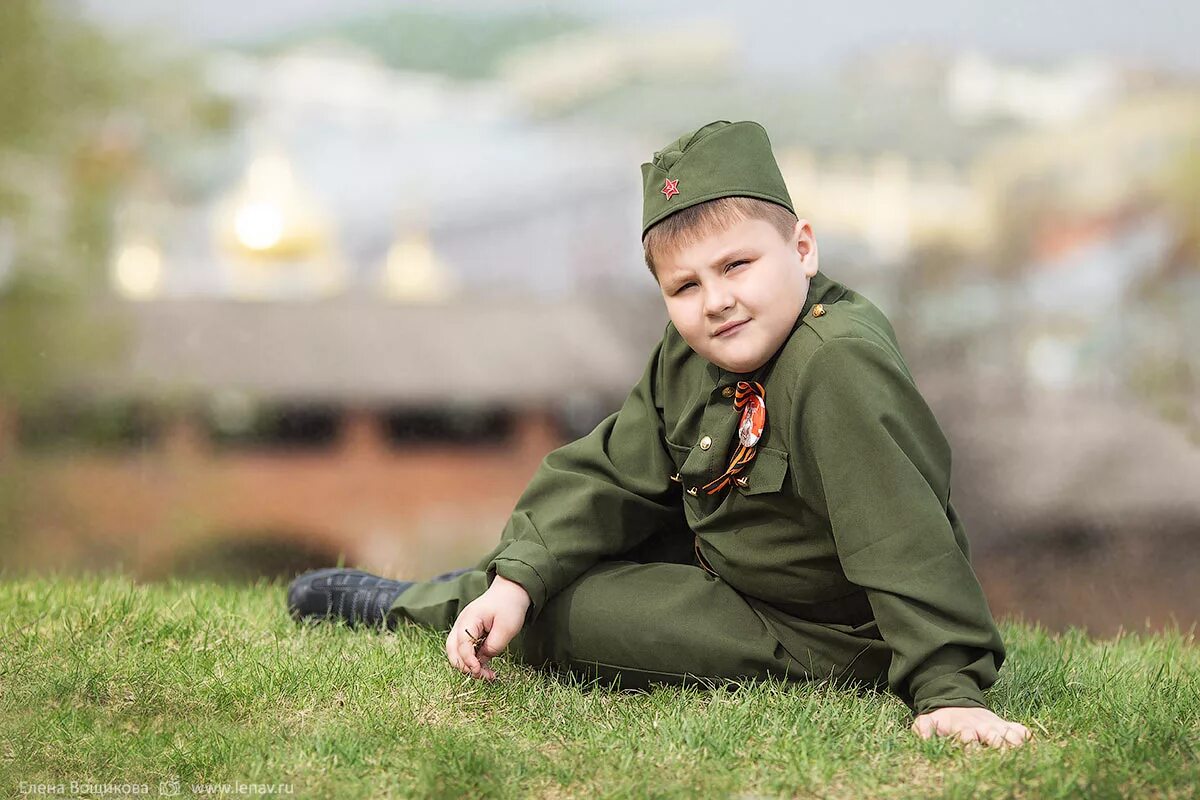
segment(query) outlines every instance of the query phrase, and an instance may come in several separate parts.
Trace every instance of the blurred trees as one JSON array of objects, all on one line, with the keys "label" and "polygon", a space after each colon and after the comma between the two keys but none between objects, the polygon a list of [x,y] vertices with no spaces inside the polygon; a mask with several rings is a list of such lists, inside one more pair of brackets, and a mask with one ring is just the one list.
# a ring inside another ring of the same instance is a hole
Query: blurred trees
[{"label": "blurred trees", "polygon": [[20,509],[38,503],[36,475],[13,456],[14,420],[21,409],[33,409],[68,384],[73,371],[109,357],[120,345],[119,332],[91,318],[89,300],[106,289],[114,204],[123,190],[136,180],[160,182],[170,143],[195,132],[219,129],[229,120],[227,110],[200,90],[194,62],[183,55],[156,52],[157,42],[113,40],[80,18],[71,5],[53,0],[4,0],[0,7],[0,554],[12,550],[21,533]]},{"label": "blurred trees", "polygon": [[1196,292],[1200,279],[1200,150],[1192,146],[1169,164],[1158,201],[1178,232],[1178,241],[1165,262],[1147,276],[1136,289],[1137,300],[1150,304],[1164,321],[1159,335],[1139,352],[1130,380],[1132,389],[1163,418],[1182,427],[1193,442],[1200,445],[1200,360],[1197,356],[1196,338],[1200,331],[1196,313],[1199,299]]},{"label": "blurred trees", "polygon": [[1182,232],[1180,246],[1172,258],[1172,271],[1200,271],[1200,149],[1193,145],[1172,165],[1164,194],[1167,207]]},{"label": "blurred trees", "polygon": [[254,51],[273,52],[285,50],[305,42],[327,40],[349,42],[373,54],[390,67],[403,70],[437,73],[464,80],[493,78],[501,61],[515,49],[564,34],[581,31],[588,26],[585,18],[549,5],[553,10],[508,10],[503,13],[468,13],[400,7],[383,12],[332,24],[325,23],[286,33],[254,47]]},{"label": "blurred trees", "polygon": [[10,0],[0,15],[0,117],[0,405],[27,403],[44,391],[78,351],[72,344],[89,340],[78,328],[82,258],[93,247],[103,246],[92,218],[115,177],[78,169],[107,110],[119,102],[119,62],[97,33],[65,16],[61,9],[41,0]]},{"label": "blurred trees", "polygon": [[225,123],[221,110],[198,89],[194,65],[183,57],[155,52],[154,42],[113,40],[79,17],[69,5],[51,0],[5,0],[0,15],[0,194],[0,407],[34,403],[77,366],[102,357],[118,345],[112,332],[102,330],[87,318],[87,298],[105,288],[114,203],[122,189],[132,181],[152,179],[157,169],[152,159],[158,142]]}]

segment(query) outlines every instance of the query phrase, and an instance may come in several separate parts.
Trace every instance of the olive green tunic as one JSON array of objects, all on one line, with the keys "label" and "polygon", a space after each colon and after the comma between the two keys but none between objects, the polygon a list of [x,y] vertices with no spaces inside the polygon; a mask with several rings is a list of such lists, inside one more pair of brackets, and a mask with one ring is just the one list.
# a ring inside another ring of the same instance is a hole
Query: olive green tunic
[{"label": "olive green tunic", "polygon": [[[524,586],[533,600],[526,623],[536,620],[550,599],[600,563],[658,537],[693,537],[698,560],[742,596],[789,655],[814,675],[849,671],[857,658],[884,655],[888,686],[918,714],[942,706],[986,706],[981,692],[995,682],[1005,649],[969,559],[968,541],[950,498],[951,455],[948,443],[913,380],[885,314],[863,296],[818,272],[790,335],[773,358],[754,373],[731,374],[698,356],[670,323],[652,353],[644,374],[621,407],[586,436],[549,453],[521,496],[486,569],[488,585],[497,573]],[[722,474],[737,441],[733,390],[738,380],[757,380],[764,386],[768,422],[755,459],[740,473],[746,480],[712,497],[697,489]]]}]

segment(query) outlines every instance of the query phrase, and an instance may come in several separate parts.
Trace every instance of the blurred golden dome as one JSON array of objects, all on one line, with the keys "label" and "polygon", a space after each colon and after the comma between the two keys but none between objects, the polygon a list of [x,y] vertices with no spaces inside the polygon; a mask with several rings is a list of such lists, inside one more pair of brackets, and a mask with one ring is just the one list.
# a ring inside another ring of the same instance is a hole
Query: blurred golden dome
[{"label": "blurred golden dome", "polygon": [[292,260],[322,255],[331,248],[331,224],[329,216],[317,199],[298,179],[289,159],[279,150],[257,155],[248,166],[244,179],[231,195],[220,203],[216,217],[217,237],[223,247],[235,255],[267,260]]}]

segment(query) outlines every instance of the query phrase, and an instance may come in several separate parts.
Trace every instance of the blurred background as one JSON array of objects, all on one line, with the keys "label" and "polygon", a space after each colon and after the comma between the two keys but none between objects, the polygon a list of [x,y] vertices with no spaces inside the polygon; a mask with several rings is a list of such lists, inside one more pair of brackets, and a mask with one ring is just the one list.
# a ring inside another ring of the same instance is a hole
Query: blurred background
[{"label": "blurred background", "polygon": [[5,0],[0,11],[0,568],[9,573],[120,569],[147,581],[180,574],[235,582],[344,562],[409,580],[472,564],[493,546],[524,486],[546,452],[585,433],[621,405],[668,319],[640,253],[640,163],[669,141],[713,119],[755,119],[767,126],[798,210],[813,223],[824,273],[866,295],[893,319],[908,361],[954,448],[953,498],[971,539],[973,563],[996,615],[1018,614],[1056,629],[1078,624],[1097,634],[1200,620],[1200,53],[1195,46],[1200,8],[1181,3],[1009,2],[1002,8],[939,2],[838,4],[811,15],[795,4],[682,2],[403,3],[345,0],[171,3],[166,0]]}]

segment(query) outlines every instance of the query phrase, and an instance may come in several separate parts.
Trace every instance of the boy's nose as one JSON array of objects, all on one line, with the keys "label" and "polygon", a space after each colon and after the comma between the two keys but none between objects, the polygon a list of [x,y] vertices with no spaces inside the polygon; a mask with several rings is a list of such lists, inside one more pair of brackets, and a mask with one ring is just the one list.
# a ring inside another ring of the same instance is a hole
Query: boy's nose
[{"label": "boy's nose", "polygon": [[733,305],[733,300],[731,292],[728,289],[721,286],[717,286],[706,290],[705,300],[706,302],[706,311],[714,316],[718,316]]}]

